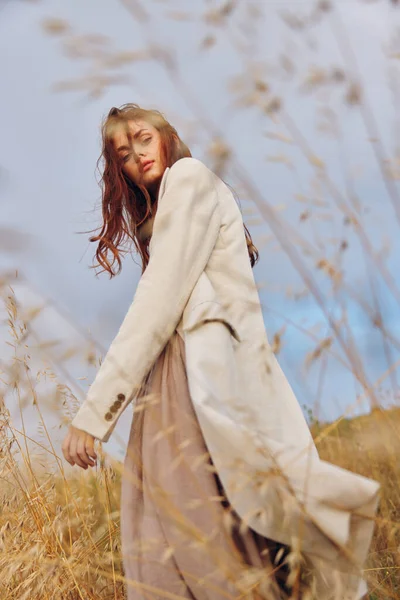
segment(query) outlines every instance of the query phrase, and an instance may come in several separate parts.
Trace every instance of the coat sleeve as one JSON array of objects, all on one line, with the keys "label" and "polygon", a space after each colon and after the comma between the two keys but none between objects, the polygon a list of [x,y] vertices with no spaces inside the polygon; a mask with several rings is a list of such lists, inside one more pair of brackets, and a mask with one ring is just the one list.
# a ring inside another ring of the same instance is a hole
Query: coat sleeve
[{"label": "coat sleeve", "polygon": [[221,221],[214,173],[198,160],[190,157],[180,159],[170,168],[164,193],[160,199],[154,220],[149,263],[139,282],[133,301],[100,367],[84,401],[72,421],[72,425],[89,433],[103,442],[107,442],[120,416],[127,406],[137,395],[145,378],[179,323],[185,306],[198,279],[205,268],[218,237]]}]

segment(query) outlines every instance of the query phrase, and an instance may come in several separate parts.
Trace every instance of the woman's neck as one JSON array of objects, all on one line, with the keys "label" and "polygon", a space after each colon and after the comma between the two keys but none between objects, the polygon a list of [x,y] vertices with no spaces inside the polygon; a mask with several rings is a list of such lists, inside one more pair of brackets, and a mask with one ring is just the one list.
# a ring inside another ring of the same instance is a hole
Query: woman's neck
[{"label": "woman's neck", "polygon": [[150,214],[146,219],[137,229],[137,236],[140,241],[144,242],[147,238],[151,236],[153,227],[153,223],[155,215]]}]

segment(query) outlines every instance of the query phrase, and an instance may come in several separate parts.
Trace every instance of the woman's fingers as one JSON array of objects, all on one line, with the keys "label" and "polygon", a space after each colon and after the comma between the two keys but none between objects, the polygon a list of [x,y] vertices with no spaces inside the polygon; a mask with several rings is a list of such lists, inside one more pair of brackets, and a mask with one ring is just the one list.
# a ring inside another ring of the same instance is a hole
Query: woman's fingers
[{"label": "woman's fingers", "polygon": [[70,455],[75,464],[87,470],[87,465],[82,459],[79,454],[80,450],[79,443],[80,436],[79,436],[78,432],[73,430],[70,443]]},{"label": "woman's fingers", "polygon": [[97,457],[94,447],[94,437],[86,432],[70,426],[70,428],[66,436],[62,445],[62,449],[64,457],[72,466],[76,464],[82,468],[87,469],[88,466],[95,466]]},{"label": "woman's fingers", "polygon": [[64,440],[62,446],[62,451],[65,459],[69,464],[74,465],[74,462],[70,454],[70,443],[72,434],[69,430]]},{"label": "woman's fingers", "polygon": [[87,433],[86,438],[85,446],[87,454],[95,461],[97,460],[97,455],[94,449],[94,438],[92,435],[88,434]]},{"label": "woman's fingers", "polygon": [[95,466],[87,452],[86,446],[88,433],[83,432],[78,435],[77,446],[77,454],[80,459],[83,463],[85,469],[88,466]]}]

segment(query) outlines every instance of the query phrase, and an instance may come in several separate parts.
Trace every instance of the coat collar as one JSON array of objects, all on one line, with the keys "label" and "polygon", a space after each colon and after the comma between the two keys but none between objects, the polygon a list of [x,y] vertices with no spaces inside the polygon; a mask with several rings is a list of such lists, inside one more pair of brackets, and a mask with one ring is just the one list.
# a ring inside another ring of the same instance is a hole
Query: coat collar
[{"label": "coat collar", "polygon": [[170,169],[170,167],[166,167],[161,180],[158,192],[158,196],[157,197],[158,201],[160,200],[164,192],[166,183],[167,175]]},{"label": "coat collar", "polygon": [[[147,238],[151,236],[152,232],[155,215],[153,215],[146,220],[137,230],[137,235],[140,241],[144,242]],[[158,203],[164,193],[168,171],[170,170],[170,167],[166,167],[161,179],[157,196],[157,201]]]}]

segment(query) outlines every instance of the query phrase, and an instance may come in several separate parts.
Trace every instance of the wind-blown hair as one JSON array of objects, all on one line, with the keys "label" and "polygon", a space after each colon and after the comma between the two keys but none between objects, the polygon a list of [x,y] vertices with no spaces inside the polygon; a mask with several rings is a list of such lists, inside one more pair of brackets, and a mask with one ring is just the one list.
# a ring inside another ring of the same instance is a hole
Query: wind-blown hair
[{"label": "wind-blown hair", "polygon": [[[102,211],[103,221],[98,234],[89,238],[89,242],[98,242],[95,257],[99,263],[90,268],[102,267],[108,272],[111,278],[119,273],[122,268],[121,254],[128,252],[122,248],[127,239],[133,242],[142,259],[142,274],[149,263],[149,254],[148,250],[149,240],[141,241],[137,234],[138,227],[149,217],[155,215],[157,208],[157,199],[152,199],[144,185],[133,183],[124,173],[113,143],[113,137],[122,124],[127,128],[129,120],[142,120],[152,125],[160,134],[161,161],[164,169],[171,166],[182,157],[192,157],[190,150],[180,138],[176,130],[157,109],[146,110],[136,104],[128,103],[119,108],[113,107],[103,121],[101,126],[102,150],[96,165],[101,174],[100,186],[102,190]],[[258,252],[245,225],[244,226],[247,245],[252,268],[258,259]],[[103,172],[98,166],[103,161]],[[116,262],[118,266],[117,270],[112,269]]]}]

